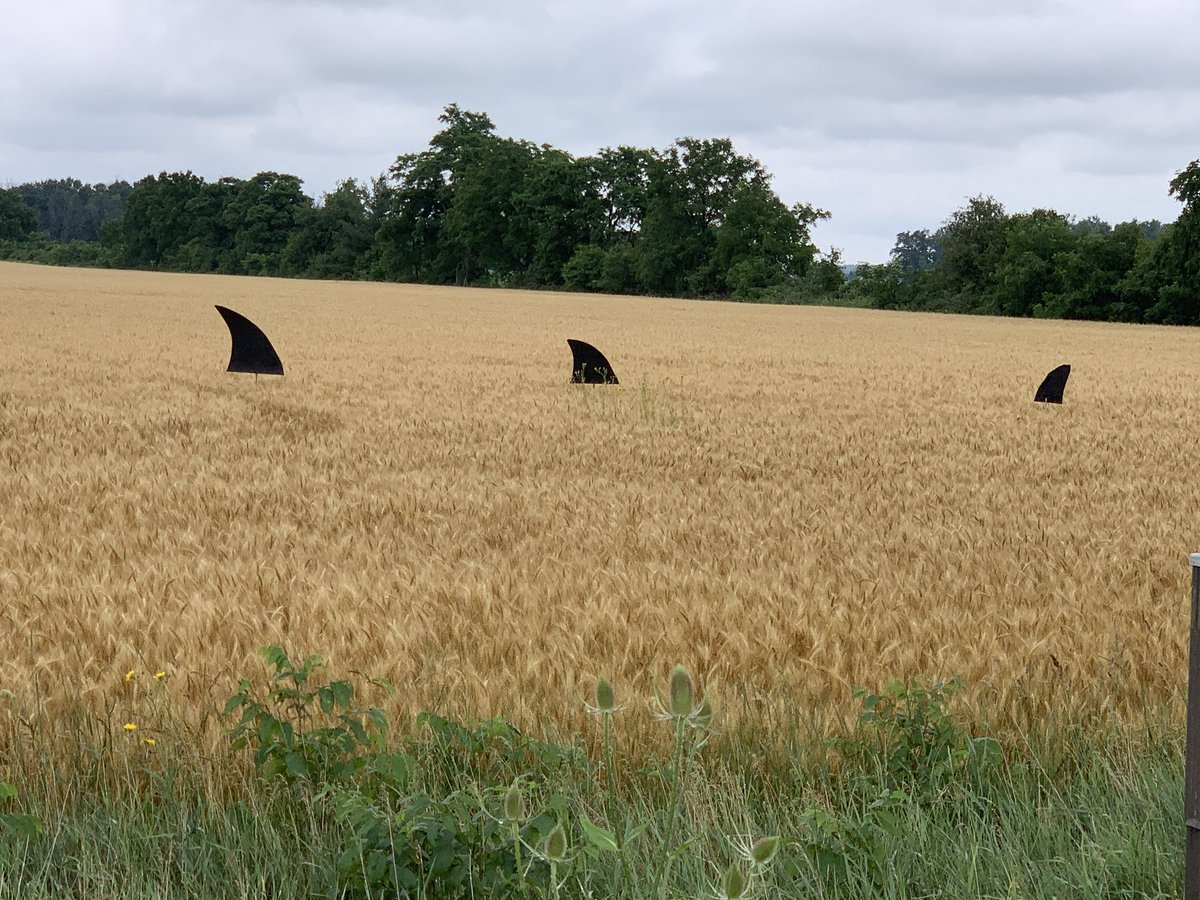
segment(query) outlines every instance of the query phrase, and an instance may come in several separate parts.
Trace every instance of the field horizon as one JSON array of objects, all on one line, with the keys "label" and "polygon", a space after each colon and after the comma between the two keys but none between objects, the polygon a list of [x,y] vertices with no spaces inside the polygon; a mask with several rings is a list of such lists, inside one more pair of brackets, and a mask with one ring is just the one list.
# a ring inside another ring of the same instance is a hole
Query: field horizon
[{"label": "field horizon", "polygon": [[[168,673],[171,696],[197,706],[219,702],[267,643],[327,656],[333,668],[388,679],[398,689],[386,704],[402,717],[425,707],[508,717],[523,727],[577,730],[595,677],[609,677],[623,702],[638,706],[677,661],[686,664],[727,720],[766,724],[808,709],[846,708],[851,686],[919,676],[963,678],[965,702],[1003,726],[1069,707],[1083,720],[1179,708],[1186,687],[1187,553],[1200,547],[1200,489],[1185,477],[1200,397],[1195,388],[1200,329],[445,287],[69,269],[0,262],[0,498],[1,679],[12,709],[82,700],[99,708],[122,691],[126,673]],[[287,372],[283,379],[226,374],[230,337],[212,305],[228,306],[255,321],[275,343]],[[610,358],[620,387],[570,386],[568,338],[589,340]],[[1032,393],[1047,371],[1065,361],[1074,366],[1063,407],[1035,406]]]}]

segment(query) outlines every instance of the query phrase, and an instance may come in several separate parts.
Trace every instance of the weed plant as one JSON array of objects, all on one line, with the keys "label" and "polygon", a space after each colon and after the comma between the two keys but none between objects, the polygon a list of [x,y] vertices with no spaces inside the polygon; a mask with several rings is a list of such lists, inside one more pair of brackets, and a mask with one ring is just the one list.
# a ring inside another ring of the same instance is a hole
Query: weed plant
[{"label": "weed plant", "polygon": [[427,711],[404,733],[393,733],[377,708],[360,705],[354,681],[328,678],[317,655],[297,663],[279,647],[269,647],[263,676],[241,680],[226,704],[226,745],[212,754],[192,752],[172,734],[170,710],[160,710],[154,738],[124,716],[78,721],[71,766],[51,765],[32,722],[0,768],[0,895],[18,897],[304,896],[357,898],[398,897],[831,897],[1172,897],[1181,890],[1181,748],[1179,731],[1154,723],[1100,734],[1049,728],[1008,744],[953,714],[957,681],[914,681],[857,691],[859,718],[831,733],[797,725],[781,734],[719,733],[719,715],[680,666],[648,706],[673,735],[669,751],[616,752],[613,723],[638,714],[633,703],[623,710],[607,681],[598,682],[593,704],[601,740],[594,759],[585,734],[549,741],[523,733],[501,718],[462,721]]}]

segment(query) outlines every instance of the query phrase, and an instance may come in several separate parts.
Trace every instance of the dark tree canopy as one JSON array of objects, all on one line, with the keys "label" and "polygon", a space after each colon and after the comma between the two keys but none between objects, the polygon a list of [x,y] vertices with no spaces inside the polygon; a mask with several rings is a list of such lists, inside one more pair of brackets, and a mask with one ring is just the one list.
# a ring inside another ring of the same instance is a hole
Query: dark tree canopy
[{"label": "dark tree canopy", "polygon": [[902,270],[911,271],[926,271],[934,268],[940,260],[941,252],[941,243],[939,235],[931,234],[928,230],[922,229],[909,232],[902,232],[897,235],[895,243],[890,255],[892,263]]},{"label": "dark tree canopy", "polygon": [[823,214],[805,205],[788,209],[769,187],[769,177],[758,161],[738,153],[728,139],[681,139],[663,150],[628,147],[606,148],[591,157],[578,158],[556,148],[498,136],[489,117],[451,105],[440,118],[444,128],[432,137],[427,151],[400,156],[390,171],[391,203],[378,233],[379,272],[383,277],[439,283],[566,287],[586,290],[728,297],[747,284],[756,288],[788,284],[804,274],[815,253],[807,229]]},{"label": "dark tree canopy", "polygon": [[22,241],[37,228],[37,216],[22,198],[17,190],[0,190],[0,241]]},{"label": "dark tree canopy", "polygon": [[860,267],[855,276],[838,294],[841,299],[878,307],[1025,316],[1200,325],[1200,161],[1193,161],[1171,180],[1168,193],[1184,205],[1178,220],[1166,226],[1156,220],[1122,222],[1114,226],[1094,216],[1079,221],[1045,208],[1010,215],[995,198],[979,195],[949,217],[936,232],[920,231],[899,233],[889,265]]},{"label": "dark tree canopy", "polygon": [[107,223],[118,221],[123,217],[127,199],[133,188],[127,182],[118,181],[108,185],[101,184],[87,185],[76,179],[42,181],[20,185],[16,190],[36,215],[37,228],[47,234],[51,240],[59,242],[77,241],[95,242],[100,240],[102,230]]}]

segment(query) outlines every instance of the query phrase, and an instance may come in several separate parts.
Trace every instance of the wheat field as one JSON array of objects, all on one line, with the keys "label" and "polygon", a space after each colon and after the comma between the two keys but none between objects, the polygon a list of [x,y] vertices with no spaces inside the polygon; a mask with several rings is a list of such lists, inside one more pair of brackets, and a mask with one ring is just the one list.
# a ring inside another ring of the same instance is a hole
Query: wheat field
[{"label": "wheat field", "polygon": [[[255,649],[269,643],[328,656],[332,670],[389,678],[395,715],[429,707],[508,716],[529,726],[578,727],[593,678],[608,675],[625,704],[638,708],[676,661],[688,665],[720,711],[753,720],[846,702],[850,686],[918,675],[959,676],[994,719],[1033,715],[1064,697],[1084,711],[1129,711],[1179,703],[1186,679],[1187,553],[1200,548],[1200,481],[1189,477],[1200,427],[1200,330],[541,293],[60,269],[5,263],[0,266],[0,677],[8,705],[75,696],[101,708],[129,673],[169,672],[171,693],[186,705],[225,696],[239,675],[262,670]],[[245,313],[271,336],[288,372],[283,379],[226,374],[229,338],[214,303]],[[620,388],[570,385],[567,337],[589,340],[607,353],[622,381]],[[1030,399],[1041,375],[1062,361],[1074,365],[1064,407],[1040,408]]]}]

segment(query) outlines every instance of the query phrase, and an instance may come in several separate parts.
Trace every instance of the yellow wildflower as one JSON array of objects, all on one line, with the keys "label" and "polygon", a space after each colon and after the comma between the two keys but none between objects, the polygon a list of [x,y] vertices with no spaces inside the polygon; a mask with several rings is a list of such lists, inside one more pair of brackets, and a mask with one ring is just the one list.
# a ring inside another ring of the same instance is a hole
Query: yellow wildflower
[{"label": "yellow wildflower", "polygon": [[159,671],[153,675],[154,679],[161,679],[165,677],[167,673],[164,671]]},{"label": "yellow wildflower", "polygon": [[147,738],[142,740],[142,742],[145,746],[152,747],[156,745],[156,740],[151,738]]},{"label": "yellow wildflower", "polygon": [[125,731],[130,732],[136,731],[138,727],[135,723],[124,723],[123,727]]},{"label": "yellow wildflower", "polygon": [[127,682],[131,680],[136,675],[136,670],[130,670],[124,675],[124,680]]}]

